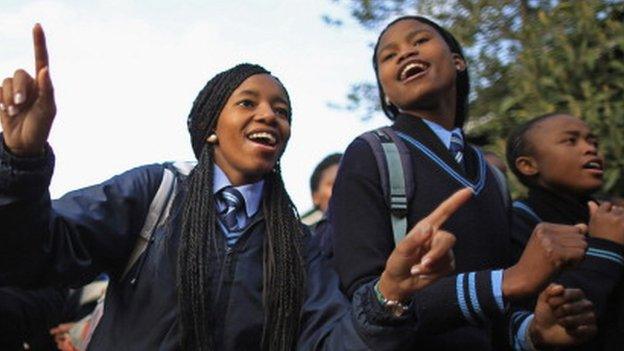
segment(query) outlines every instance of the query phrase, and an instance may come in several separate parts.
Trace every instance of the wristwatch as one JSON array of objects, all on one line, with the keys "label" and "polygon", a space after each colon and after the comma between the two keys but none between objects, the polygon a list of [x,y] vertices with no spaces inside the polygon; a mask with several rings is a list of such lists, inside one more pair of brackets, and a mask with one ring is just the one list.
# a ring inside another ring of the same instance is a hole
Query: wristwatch
[{"label": "wristwatch", "polygon": [[383,307],[395,317],[399,317],[403,316],[405,312],[409,309],[409,303],[399,301],[395,300],[386,299],[379,289],[379,281],[377,281],[374,286],[374,290],[376,298]]}]

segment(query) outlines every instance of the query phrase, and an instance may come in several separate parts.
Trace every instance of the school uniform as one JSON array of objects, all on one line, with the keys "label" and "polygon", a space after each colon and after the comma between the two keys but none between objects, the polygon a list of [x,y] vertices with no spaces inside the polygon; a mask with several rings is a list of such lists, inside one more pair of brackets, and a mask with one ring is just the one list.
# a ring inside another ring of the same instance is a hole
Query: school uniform
[{"label": "school uniform", "polygon": [[[54,166],[54,157],[50,147],[42,157],[17,157],[8,153],[3,144],[0,148],[0,218],[3,244],[0,248],[0,282],[27,285],[71,284],[80,285],[90,281],[103,271],[111,277],[104,306],[105,310],[89,345],[89,350],[179,350],[181,336],[178,305],[176,264],[182,218],[182,204],[187,191],[187,183],[183,176],[176,174],[177,187],[171,212],[163,225],[156,228],[146,250],[126,275],[122,275],[148,212],[150,204],[161,182],[165,168],[173,169],[167,164],[157,164],[139,167],[112,178],[104,183],[69,193],[58,200],[51,201],[47,190]],[[357,290],[353,301],[349,302],[339,291],[337,276],[325,264],[317,247],[311,244],[307,230],[303,252],[306,272],[306,294],[301,312],[301,322],[297,345],[297,350],[394,350],[413,334],[418,327],[412,313],[396,318],[377,301],[371,283]],[[218,350],[260,350],[264,316],[262,293],[263,245],[266,226],[259,204],[263,185],[258,183],[239,190],[245,199],[248,222],[242,229],[228,230],[220,218],[218,241],[220,257],[209,257],[207,264],[218,264],[220,279],[216,281],[211,300],[216,310],[215,343]],[[230,184],[217,168],[215,172],[215,193]],[[222,210],[223,204],[217,202],[217,210]]]},{"label": "school uniform", "polygon": [[[615,350],[620,348],[623,340],[624,316],[621,311],[624,304],[623,278],[624,266],[624,246],[604,239],[588,237],[588,248],[584,260],[576,266],[563,272],[553,280],[567,287],[574,287],[582,289],[589,300],[593,302],[598,318],[598,326],[599,334],[595,339],[581,346],[569,349],[580,350]],[[590,198],[575,198],[559,194],[535,185],[529,189],[528,197],[514,202],[513,207],[513,244],[517,252],[522,251],[537,223],[546,222],[573,225],[580,223],[589,223],[589,211],[587,203]]]},{"label": "school uniform", "polygon": [[[494,331],[492,326],[499,328],[506,319],[507,305],[502,296],[502,268],[512,265],[509,213],[495,179],[479,150],[467,145],[463,150],[463,165],[456,161],[449,150],[449,135],[441,132],[441,127],[410,115],[399,115],[392,126],[409,148],[413,169],[414,197],[408,200],[407,220],[409,229],[427,215],[453,193],[467,186],[473,190],[475,196],[454,214],[441,228],[456,235],[457,241],[454,248],[456,264],[455,273],[416,293],[412,299],[420,325],[417,343],[405,347],[411,349],[417,346],[419,350],[496,349],[507,347],[507,340],[497,340],[494,347],[492,338],[507,335],[507,331]],[[334,237],[334,263],[344,289],[350,297],[363,285],[378,278],[394,245],[389,209],[383,196],[379,172],[372,149],[363,139],[357,138],[348,147],[343,157],[330,202],[329,216]]]}]

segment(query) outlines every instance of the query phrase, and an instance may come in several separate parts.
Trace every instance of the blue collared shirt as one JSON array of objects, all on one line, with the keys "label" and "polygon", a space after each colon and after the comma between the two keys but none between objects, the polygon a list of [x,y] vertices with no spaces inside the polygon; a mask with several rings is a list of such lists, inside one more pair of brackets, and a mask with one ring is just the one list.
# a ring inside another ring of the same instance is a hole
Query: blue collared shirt
[{"label": "blue collared shirt", "polygon": [[440,139],[447,149],[450,149],[451,139],[452,134],[455,132],[463,138],[462,130],[457,127],[449,131],[440,125],[436,123],[426,119],[422,118],[422,120],[434,133]]},{"label": "blue collared shirt", "polygon": [[[258,212],[260,205],[264,183],[264,179],[257,182],[233,187],[240,192],[245,200],[245,205],[246,217],[250,218]],[[217,194],[219,191],[228,186],[232,186],[230,181],[222,170],[214,163],[213,194]],[[241,236],[243,231],[231,232],[219,221],[221,227],[227,238],[229,246],[233,246],[240,236]],[[218,212],[222,211],[226,208],[225,204],[218,200],[215,201]],[[238,223],[243,223],[246,219],[244,213],[240,212],[237,215],[237,219]]]}]

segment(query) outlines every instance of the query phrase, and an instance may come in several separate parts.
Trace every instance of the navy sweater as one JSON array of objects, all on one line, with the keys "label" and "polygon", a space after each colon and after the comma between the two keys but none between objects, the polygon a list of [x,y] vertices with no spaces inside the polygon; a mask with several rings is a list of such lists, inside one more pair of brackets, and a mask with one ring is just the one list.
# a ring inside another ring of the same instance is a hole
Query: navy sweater
[{"label": "navy sweater", "polygon": [[[593,302],[598,316],[599,328],[599,333],[598,337],[585,345],[573,349],[576,350],[615,350],[620,348],[624,337],[622,308],[624,304],[624,299],[622,287],[622,274],[624,266],[624,246],[607,240],[589,237],[588,241],[589,247],[584,260],[578,265],[572,269],[563,272],[554,280],[568,287],[581,288],[585,293],[587,298]],[[514,202],[513,230],[515,251],[520,252],[528,240],[535,226],[541,221],[571,225],[589,222],[588,198],[574,198],[558,194],[539,187],[534,187],[529,190],[528,198]]]},{"label": "navy sweater", "polygon": [[[410,149],[414,171],[415,195],[408,202],[408,229],[414,225],[454,192],[468,185],[475,191],[475,196],[444,224],[443,228],[458,237],[455,247],[456,274],[443,279],[413,296],[422,332],[417,343],[405,347],[413,349],[417,344],[420,350],[455,350],[460,348],[485,350],[492,349],[492,324],[503,317],[505,309],[501,296],[495,296],[493,292],[499,289],[492,286],[494,276],[502,274],[496,270],[511,265],[509,211],[505,206],[496,181],[478,150],[469,146],[464,149],[465,170],[459,166],[439,139],[419,118],[400,114],[392,127],[399,133]],[[372,150],[364,140],[356,139],[349,146],[344,154],[331,199],[329,216],[334,236],[334,263],[341,279],[342,288],[351,296],[361,286],[379,276],[383,271],[385,262],[394,247],[389,208],[383,198],[379,173]],[[502,337],[508,333],[498,332]],[[505,347],[499,344],[496,348]]]}]

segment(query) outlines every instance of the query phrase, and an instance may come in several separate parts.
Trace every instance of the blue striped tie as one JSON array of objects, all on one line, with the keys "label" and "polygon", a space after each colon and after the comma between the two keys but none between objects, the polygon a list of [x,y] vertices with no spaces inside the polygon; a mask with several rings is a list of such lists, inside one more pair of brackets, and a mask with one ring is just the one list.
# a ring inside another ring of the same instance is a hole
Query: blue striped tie
[{"label": "blue striped tie", "polygon": [[243,218],[247,218],[246,213],[244,208],[245,202],[244,198],[240,192],[233,187],[229,186],[220,191],[218,194],[219,198],[225,206],[225,208],[221,210],[220,215],[222,220],[229,231],[234,232],[240,231],[245,228],[246,223],[245,219],[239,226],[237,216],[242,209]]},{"label": "blue striped tie", "polygon": [[450,151],[453,157],[456,161],[458,164],[463,165],[463,150],[464,146],[463,139],[460,133],[454,132],[453,132],[451,136],[450,147]]}]

